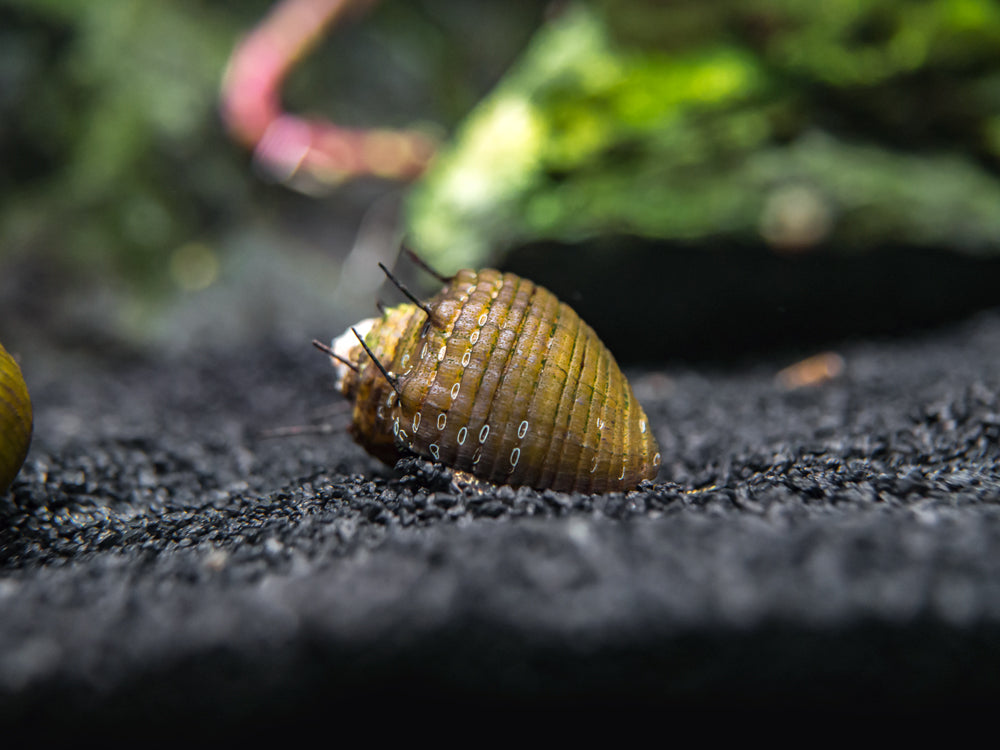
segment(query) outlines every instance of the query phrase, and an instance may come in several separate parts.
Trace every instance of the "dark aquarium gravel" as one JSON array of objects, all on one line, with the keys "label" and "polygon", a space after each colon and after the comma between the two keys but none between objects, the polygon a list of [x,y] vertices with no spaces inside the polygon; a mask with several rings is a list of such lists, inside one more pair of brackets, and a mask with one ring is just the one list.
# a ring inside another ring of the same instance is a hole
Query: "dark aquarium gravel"
[{"label": "dark aquarium gravel", "polygon": [[36,411],[35,442],[20,475],[0,506],[0,721],[12,730],[85,736],[117,731],[211,727],[234,737],[270,726],[323,722],[332,707],[439,704],[455,706],[660,706],[664,711],[912,713],[968,708],[994,699],[1000,680],[1000,314],[992,312],[952,327],[896,339],[859,341],[838,347],[845,370],[831,381],[789,391],[774,376],[795,357],[772,355],[738,365],[625,370],[650,418],[663,453],[661,477],[633,492],[593,496],[503,487],[486,490],[465,487],[430,463],[410,460],[396,473],[368,457],[345,433],[350,418],[333,391],[329,364],[306,341],[175,358],[38,353],[30,381]]}]

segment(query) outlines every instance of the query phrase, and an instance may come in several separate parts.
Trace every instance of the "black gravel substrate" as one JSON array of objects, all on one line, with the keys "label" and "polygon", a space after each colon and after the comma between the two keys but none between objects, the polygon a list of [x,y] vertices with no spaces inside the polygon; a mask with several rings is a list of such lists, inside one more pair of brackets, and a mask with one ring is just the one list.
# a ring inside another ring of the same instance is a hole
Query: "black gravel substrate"
[{"label": "black gravel substrate", "polygon": [[[73,734],[202,726],[231,736],[294,723],[348,720],[355,706],[657,706],[670,711],[900,713],[967,708],[993,701],[1000,680],[1000,313],[987,313],[950,329],[891,340],[842,345],[844,375],[815,387],[787,391],[774,377],[791,359],[777,356],[727,370],[684,367],[630,372],[665,456],[660,482],[628,494],[591,497],[505,488],[482,495],[462,494],[429,477],[399,476],[381,468],[349,441],[325,361],[304,342],[167,361],[39,352],[23,362],[36,407],[36,437],[28,462],[0,507],[0,718],[7,728]],[[332,433],[268,437],[276,427],[332,423]]]}]

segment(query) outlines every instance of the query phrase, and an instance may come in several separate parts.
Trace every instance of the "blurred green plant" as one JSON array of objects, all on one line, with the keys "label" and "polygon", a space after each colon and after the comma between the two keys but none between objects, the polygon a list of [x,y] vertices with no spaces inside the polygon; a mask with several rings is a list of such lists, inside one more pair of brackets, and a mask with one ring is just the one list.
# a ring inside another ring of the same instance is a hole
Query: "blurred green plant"
[{"label": "blurred green plant", "polygon": [[114,0],[7,0],[0,37],[0,69],[6,80],[0,105],[4,126],[0,146],[7,169],[0,186],[5,202],[0,217],[0,242],[7,252],[39,252],[79,273],[104,277],[109,285],[132,280],[148,293],[171,281],[165,270],[169,251],[191,237],[192,227],[208,227],[215,215],[245,198],[240,165],[214,127],[218,77],[234,38],[230,19],[196,3],[145,3]]},{"label": "blurred green plant", "polygon": [[464,123],[451,149],[441,156],[410,197],[409,218],[413,246],[442,268],[486,265],[503,248],[539,239],[572,242],[602,234],[625,234],[669,240],[738,239],[794,251],[821,245],[854,252],[886,244],[932,246],[984,254],[1000,253],[1000,6],[991,0],[885,0],[803,3],[790,0],[623,0],[574,4],[540,30],[514,69]]}]

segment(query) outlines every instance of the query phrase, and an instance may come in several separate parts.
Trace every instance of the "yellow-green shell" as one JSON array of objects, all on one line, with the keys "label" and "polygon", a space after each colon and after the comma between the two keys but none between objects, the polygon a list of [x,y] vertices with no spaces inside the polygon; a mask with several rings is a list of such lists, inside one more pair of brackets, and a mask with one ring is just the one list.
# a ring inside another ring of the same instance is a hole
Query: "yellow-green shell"
[{"label": "yellow-green shell", "polygon": [[346,369],[340,383],[342,392],[354,402],[352,434],[368,451],[389,463],[409,451],[494,483],[595,493],[630,489],[657,474],[661,457],[649,421],[611,354],[590,327],[549,291],[515,275],[488,269],[459,271],[427,305],[434,320],[414,304],[396,306],[372,322],[364,340],[397,383],[398,395],[359,345],[348,351],[357,373]]},{"label": "yellow-green shell", "polygon": [[31,439],[32,427],[32,410],[29,395],[19,367],[15,361],[0,344],[0,492],[4,492],[13,480],[25,459]]}]

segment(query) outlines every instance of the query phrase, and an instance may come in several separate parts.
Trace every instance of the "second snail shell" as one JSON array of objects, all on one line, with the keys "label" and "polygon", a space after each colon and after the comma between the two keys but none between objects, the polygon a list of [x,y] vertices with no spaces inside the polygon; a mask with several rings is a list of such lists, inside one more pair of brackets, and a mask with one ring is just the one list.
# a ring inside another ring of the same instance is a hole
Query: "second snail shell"
[{"label": "second snail shell", "polygon": [[17,363],[0,344],[0,494],[6,490],[18,472],[26,456],[31,439],[33,419],[32,408],[28,392],[20,369]]}]

